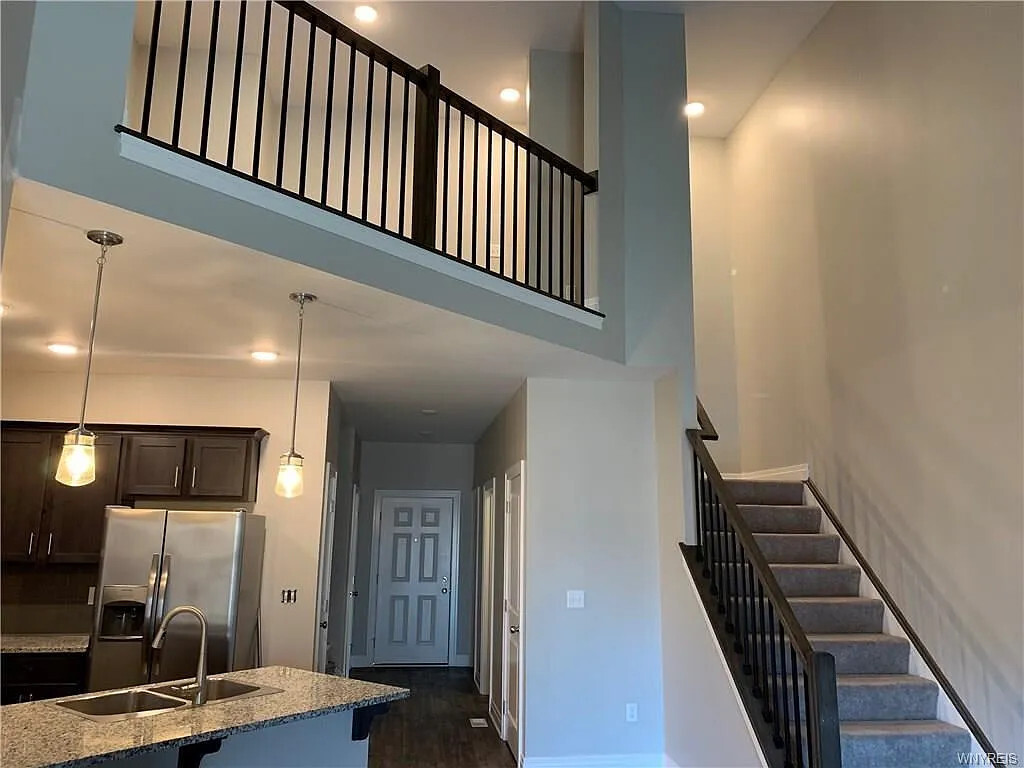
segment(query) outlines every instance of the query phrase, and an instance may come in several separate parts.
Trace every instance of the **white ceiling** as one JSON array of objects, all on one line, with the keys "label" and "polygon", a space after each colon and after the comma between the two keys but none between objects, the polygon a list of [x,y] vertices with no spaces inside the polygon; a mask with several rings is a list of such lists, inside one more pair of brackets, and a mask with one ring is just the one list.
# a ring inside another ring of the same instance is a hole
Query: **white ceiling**
[{"label": "white ceiling", "polygon": [[[498,2],[413,0],[367,1],[380,13],[375,23],[361,23],[353,17],[357,2],[318,0],[313,4],[416,67],[431,64],[440,69],[443,83],[495,115],[524,131],[527,124],[526,92],[529,78],[529,52],[531,48],[570,51],[582,50],[583,3],[578,0],[559,2],[504,0]],[[685,15],[689,99],[705,102],[707,112],[690,123],[693,136],[726,137],[771,80],[830,7],[831,2],[652,2],[622,3],[639,9]],[[199,4],[194,11],[190,38],[194,47],[209,45],[211,12]],[[234,47],[238,3],[225,1],[220,12],[227,23],[218,47]],[[181,11],[163,13],[161,41],[169,45],[180,38]],[[140,45],[149,42],[152,4],[141,1],[134,34]],[[257,13],[247,16],[246,50],[256,54],[261,22]],[[516,87],[524,96],[517,104],[502,103],[497,94],[505,87]],[[283,49],[283,23],[275,21],[274,49]],[[280,81],[278,55],[272,62],[271,89]],[[295,55],[303,60],[306,42],[297,39]],[[300,67],[292,75],[298,83],[303,76]]]},{"label": "white ceiling", "polygon": [[[3,370],[83,372],[84,357],[60,358],[46,350],[46,343],[60,341],[86,345],[98,249],[83,236],[86,229],[107,227],[125,236],[125,244],[111,251],[104,278],[95,361],[95,372],[121,374],[291,378],[293,370],[297,310],[287,293],[300,290],[316,293],[321,300],[308,308],[303,359],[303,379],[333,380],[364,440],[473,442],[527,376],[617,378],[649,377],[651,373],[610,363],[188,230],[20,179],[15,189],[3,258],[3,302],[9,306],[2,320]],[[271,349],[282,353],[276,364],[257,364],[248,357],[252,349]],[[438,416],[423,416],[420,409],[438,409]]]}]

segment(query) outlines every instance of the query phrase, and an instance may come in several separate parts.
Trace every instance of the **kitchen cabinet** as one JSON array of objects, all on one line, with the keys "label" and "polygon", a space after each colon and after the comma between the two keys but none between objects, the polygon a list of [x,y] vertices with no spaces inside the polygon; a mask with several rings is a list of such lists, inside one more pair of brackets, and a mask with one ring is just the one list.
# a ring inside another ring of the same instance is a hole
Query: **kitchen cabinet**
[{"label": "kitchen cabinet", "polygon": [[182,495],[182,482],[187,439],[183,436],[171,436],[146,434],[128,437],[126,467],[122,491],[125,496],[175,497]]},{"label": "kitchen cabinet", "polygon": [[0,704],[10,704],[84,693],[87,674],[87,653],[3,653],[0,657],[0,678],[3,682],[0,688]]},{"label": "kitchen cabinet", "polygon": [[0,532],[3,561],[34,561],[37,556],[46,489],[48,483],[51,452],[51,433],[25,430],[10,430],[4,429],[0,443]]},{"label": "kitchen cabinet", "polygon": [[249,469],[252,465],[251,454],[254,447],[250,439],[235,437],[197,437],[189,439],[189,474],[190,482],[187,492],[190,496],[247,498],[251,482]]},{"label": "kitchen cabinet", "polygon": [[[53,481],[49,483],[49,497],[46,504],[48,515],[39,544],[41,558],[53,563],[98,563],[101,548],[105,506],[118,502],[118,481],[121,457],[122,437],[113,434],[97,433],[95,445],[96,461],[96,479],[92,484],[78,487],[69,487]],[[53,435],[51,466],[56,466],[63,443],[63,434]]]}]

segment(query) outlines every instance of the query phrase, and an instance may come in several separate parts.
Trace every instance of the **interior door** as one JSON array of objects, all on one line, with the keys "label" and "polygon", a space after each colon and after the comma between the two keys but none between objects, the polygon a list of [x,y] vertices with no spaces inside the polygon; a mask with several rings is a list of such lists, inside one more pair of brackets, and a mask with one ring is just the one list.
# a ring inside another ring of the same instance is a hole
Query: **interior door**
[{"label": "interior door", "polygon": [[373,664],[447,664],[449,660],[449,627],[451,600],[451,569],[453,510],[453,498],[385,497],[381,498],[380,507],[376,613]]},{"label": "interior door", "polygon": [[522,667],[522,582],[523,496],[523,462],[519,462],[506,472],[505,583],[504,591],[505,599],[504,686],[504,737],[518,763],[521,755]]},{"label": "interior door", "polygon": [[351,514],[350,519],[349,545],[346,580],[346,612],[344,632],[344,644],[342,658],[342,675],[347,676],[351,669],[352,637],[352,631],[355,599],[360,596],[356,588],[356,563],[358,535],[358,525],[360,501],[360,493],[357,485],[353,485]]},{"label": "interior door", "polygon": [[328,644],[330,590],[333,556],[336,498],[338,476],[327,461],[325,473],[324,504],[322,523],[320,554],[320,568],[317,591],[317,600],[318,610],[315,646],[315,671],[326,672]]}]

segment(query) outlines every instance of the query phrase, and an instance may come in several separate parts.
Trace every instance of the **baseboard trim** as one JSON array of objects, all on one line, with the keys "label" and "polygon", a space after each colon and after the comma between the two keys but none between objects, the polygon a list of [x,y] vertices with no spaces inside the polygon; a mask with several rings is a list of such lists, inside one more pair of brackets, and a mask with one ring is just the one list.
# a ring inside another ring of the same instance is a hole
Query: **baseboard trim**
[{"label": "baseboard trim", "polygon": [[496,732],[500,738],[504,738],[503,733],[500,710],[495,708],[493,704],[497,702],[492,702],[488,709],[489,718]]},{"label": "baseboard trim", "polygon": [[449,667],[473,667],[471,656],[470,654],[457,654],[450,658]]},{"label": "baseboard trim", "polygon": [[522,761],[523,768],[677,768],[677,764],[666,755],[660,754],[622,754],[618,755],[578,755],[559,757],[527,757]]},{"label": "baseboard trim", "polygon": [[742,473],[723,473],[722,478],[728,480],[760,480],[793,481],[801,482],[809,478],[809,467],[807,463]]}]

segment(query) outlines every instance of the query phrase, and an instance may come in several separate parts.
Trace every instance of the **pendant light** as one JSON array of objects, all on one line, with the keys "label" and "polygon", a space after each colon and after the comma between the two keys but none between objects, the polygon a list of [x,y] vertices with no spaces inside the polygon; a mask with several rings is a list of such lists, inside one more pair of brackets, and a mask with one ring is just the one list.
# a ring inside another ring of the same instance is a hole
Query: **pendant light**
[{"label": "pendant light", "polygon": [[290,294],[289,298],[298,304],[298,336],[291,436],[290,449],[281,455],[275,490],[277,495],[287,498],[293,498],[303,494],[303,457],[295,451],[295,441],[297,416],[304,315],[304,305],[317,301],[317,296],[309,293],[299,292]]},{"label": "pendant light", "polygon": [[97,273],[92,311],[82,403],[78,427],[66,433],[55,477],[58,482],[70,486],[83,486],[95,481],[95,434],[85,429],[86,409],[94,350],[97,320],[103,272],[109,248],[120,244],[124,241],[120,235],[106,230],[89,230],[86,238],[100,246],[101,252],[97,260]]}]

